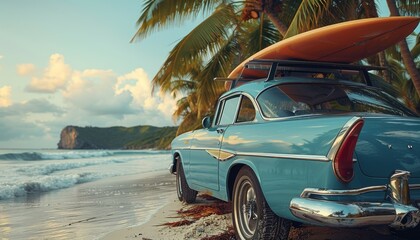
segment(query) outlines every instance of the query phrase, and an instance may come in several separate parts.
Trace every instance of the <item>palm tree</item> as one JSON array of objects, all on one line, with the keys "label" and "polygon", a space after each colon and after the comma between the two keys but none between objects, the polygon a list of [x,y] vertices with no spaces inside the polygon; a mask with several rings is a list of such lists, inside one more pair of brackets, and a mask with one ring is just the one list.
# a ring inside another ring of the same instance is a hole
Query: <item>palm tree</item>
[{"label": "palm tree", "polygon": [[[392,84],[402,98],[405,104],[410,108],[420,113],[420,98],[411,79],[404,65],[401,53],[398,50],[400,49],[393,49],[391,48],[387,50],[387,57],[389,65],[391,72],[391,76],[393,80]],[[414,59],[418,59],[420,55],[420,34],[418,34],[415,44],[411,51],[411,55],[412,55]],[[420,70],[420,60],[416,64],[416,68]]]},{"label": "palm tree", "polygon": [[[187,104],[186,98],[179,102],[180,109],[175,113],[175,117],[189,115],[196,115],[194,118],[190,117],[187,119],[196,119],[198,122],[204,114],[208,112],[210,106],[212,107],[214,102],[223,90],[223,83],[215,83],[212,79],[216,76],[226,76],[234,65],[245,55],[247,56],[254,52],[259,51],[252,45],[248,44],[249,39],[256,39],[260,34],[260,24],[242,22],[240,25],[240,18],[237,13],[239,11],[236,3],[227,4],[221,2],[207,18],[179,42],[170,53],[167,59],[157,74],[153,79],[153,85],[163,91],[175,93],[180,90],[175,83],[179,83],[179,79],[190,79],[196,83],[188,92],[184,89],[183,93],[187,95],[192,94],[197,95],[188,99],[195,99],[194,103],[197,107],[193,107]],[[142,16],[138,20],[144,22],[140,27],[135,38],[140,38],[145,37],[152,28],[156,27],[154,17],[150,19],[144,20],[151,11],[152,3],[158,1],[148,1]],[[260,47],[265,47],[277,41],[279,37],[274,27],[268,21],[264,21],[263,25],[264,37],[262,39]],[[162,17],[164,22],[167,17],[172,15],[166,12]],[[176,1],[167,1],[169,5]],[[141,28],[149,24],[150,28]],[[252,46],[247,49],[243,46]],[[194,124],[186,124],[190,127]],[[183,1],[180,1],[180,7]],[[175,11],[179,7],[175,7]],[[163,12],[159,10],[158,13]]]},{"label": "palm tree", "polygon": [[[413,58],[411,54],[406,40],[404,40],[400,42],[399,41],[398,45],[400,49],[402,58],[407,71],[410,76],[414,86],[418,94],[420,95],[420,73],[417,68]],[[420,12],[420,1],[400,0],[387,0],[387,4],[391,14],[391,16],[400,16],[400,13],[397,7],[397,1],[401,10],[405,13],[409,13],[414,14],[418,16]]]},{"label": "palm tree", "polygon": [[191,66],[190,73],[188,77],[189,79],[174,79],[166,90],[171,92],[175,97],[179,92],[183,95],[177,102],[177,110],[172,114],[175,121],[182,119],[182,121],[177,130],[177,135],[192,130],[199,128],[201,125],[201,120],[204,115],[211,114],[214,109],[212,100],[217,99],[220,94],[224,91],[224,87],[222,83],[212,83],[211,87],[215,89],[215,91],[211,97],[204,97],[202,96],[209,93],[208,88],[209,81],[195,81],[203,71],[201,63],[197,63],[195,66]]},{"label": "palm tree", "polygon": [[[194,17],[201,13],[208,13],[208,17],[179,42],[173,49],[152,81],[155,88],[159,87],[161,91],[174,93],[173,82],[182,79],[188,78],[200,83],[194,91],[197,91],[196,102],[198,110],[194,112],[198,119],[208,110],[208,106],[215,100],[220,93],[220,85],[213,82],[214,76],[226,76],[241,61],[259,50],[281,40],[281,35],[291,34],[300,31],[307,30],[320,24],[326,25],[332,22],[315,20],[323,18],[329,20],[334,19],[329,10],[324,12],[320,9],[332,9],[334,5],[332,0],[304,0],[300,1],[258,0],[239,1],[211,0],[196,1],[192,0],[170,1],[147,0],[144,5],[142,13],[137,22],[139,26],[138,30],[132,40],[140,40],[146,37],[154,31],[177,24]],[[254,11],[260,16],[257,21],[249,21],[245,14],[250,11]],[[335,21],[345,21],[340,13]],[[199,73],[191,74],[197,66],[201,69]],[[314,19],[307,24],[303,16],[313,16],[305,19]],[[292,23],[293,27],[285,28]],[[179,107],[186,107],[184,103]],[[186,94],[192,94],[192,90]],[[349,4],[342,4],[343,7]],[[297,10],[299,14],[295,14]]]}]

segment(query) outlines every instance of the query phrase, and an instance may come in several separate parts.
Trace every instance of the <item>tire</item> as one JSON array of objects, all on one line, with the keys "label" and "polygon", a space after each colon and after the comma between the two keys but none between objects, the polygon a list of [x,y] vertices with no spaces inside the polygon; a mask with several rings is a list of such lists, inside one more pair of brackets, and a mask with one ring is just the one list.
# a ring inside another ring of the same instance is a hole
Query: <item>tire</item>
[{"label": "tire", "polygon": [[177,170],[176,175],[176,187],[178,199],[183,202],[188,203],[194,203],[198,192],[190,188],[189,187],[186,181],[185,176],[183,169],[182,163],[181,162],[181,158],[178,156],[176,159],[177,168],[175,169]]},{"label": "tire", "polygon": [[291,226],[291,222],[289,220],[283,219],[274,214],[268,205],[264,197],[258,181],[253,171],[248,167],[243,167],[238,174],[234,184],[232,204],[232,217],[237,239],[251,240],[268,239],[274,239],[287,240]]}]

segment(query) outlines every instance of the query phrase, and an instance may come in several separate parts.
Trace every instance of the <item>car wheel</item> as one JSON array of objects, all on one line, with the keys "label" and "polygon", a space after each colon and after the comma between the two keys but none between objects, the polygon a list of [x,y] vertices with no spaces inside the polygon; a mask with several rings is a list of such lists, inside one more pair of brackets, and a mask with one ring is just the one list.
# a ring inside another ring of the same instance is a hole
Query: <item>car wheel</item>
[{"label": "car wheel", "polygon": [[182,195],[181,178],[181,174],[179,174],[180,165],[180,161],[178,157],[177,159],[177,163],[176,170],[177,168],[176,177],[176,188],[177,196],[179,201],[183,201]]},{"label": "car wheel", "polygon": [[283,219],[274,214],[268,205],[264,197],[256,176],[250,168],[244,167],[239,172],[234,184],[233,195],[233,209],[232,214],[235,231],[238,239],[278,239],[283,240],[288,239],[291,223],[289,220]]},{"label": "car wheel", "polygon": [[176,158],[177,162],[177,166],[176,171],[177,169],[176,178],[176,185],[177,195],[179,200],[187,203],[191,203],[195,202],[197,194],[197,191],[194,190],[190,188],[189,187],[186,181],[180,156]]}]

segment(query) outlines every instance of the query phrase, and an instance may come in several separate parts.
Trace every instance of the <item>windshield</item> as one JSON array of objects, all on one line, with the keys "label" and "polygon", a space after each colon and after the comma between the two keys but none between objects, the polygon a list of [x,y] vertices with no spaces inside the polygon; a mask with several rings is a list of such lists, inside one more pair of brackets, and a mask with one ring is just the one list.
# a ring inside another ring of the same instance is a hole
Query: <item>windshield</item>
[{"label": "windshield", "polygon": [[261,93],[257,100],[264,116],[268,118],[276,118],[281,117],[315,113],[331,113],[354,112],[360,112],[379,113],[395,115],[410,116],[417,116],[397,100],[379,89],[366,86],[353,86],[333,84],[283,84],[268,89]]}]

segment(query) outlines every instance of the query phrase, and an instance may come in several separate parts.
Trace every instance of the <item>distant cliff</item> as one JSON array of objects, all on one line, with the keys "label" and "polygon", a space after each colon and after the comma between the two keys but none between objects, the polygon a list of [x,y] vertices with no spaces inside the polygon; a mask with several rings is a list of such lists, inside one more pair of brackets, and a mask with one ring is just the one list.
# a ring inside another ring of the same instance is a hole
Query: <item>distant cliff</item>
[{"label": "distant cliff", "polygon": [[66,126],[61,132],[60,139],[58,146],[59,149],[168,149],[172,140],[175,136],[177,127],[161,127],[147,126],[123,127],[111,127],[107,128],[91,127]]}]

